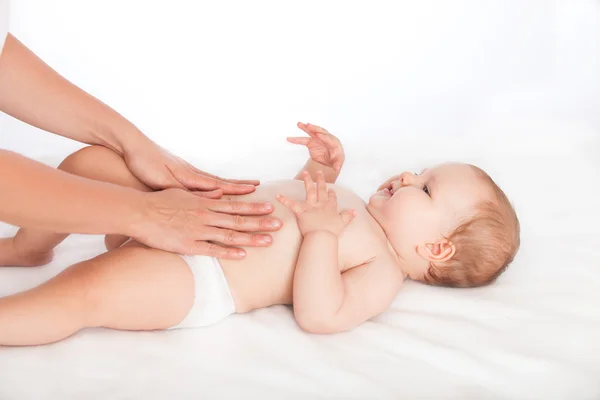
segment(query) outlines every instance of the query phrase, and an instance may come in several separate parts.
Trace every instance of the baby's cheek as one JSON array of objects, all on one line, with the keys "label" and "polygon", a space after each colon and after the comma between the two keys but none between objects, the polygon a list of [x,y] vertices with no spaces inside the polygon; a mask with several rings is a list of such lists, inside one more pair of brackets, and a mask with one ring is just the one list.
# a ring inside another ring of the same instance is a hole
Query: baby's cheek
[{"label": "baby's cheek", "polygon": [[382,196],[375,194],[376,195],[372,195],[369,199],[369,205],[371,208],[380,209],[384,206],[385,200]]},{"label": "baby's cheek", "polygon": [[428,216],[421,203],[413,196],[405,195],[407,196],[402,196],[399,194],[393,197],[385,206],[385,213],[387,217],[394,220],[398,223],[403,225],[410,230],[415,229],[415,225],[417,226]]},{"label": "baby's cheek", "polygon": [[386,208],[390,214],[399,215],[403,214],[410,210],[410,201],[405,201],[408,200],[399,193],[397,193],[387,201]]}]

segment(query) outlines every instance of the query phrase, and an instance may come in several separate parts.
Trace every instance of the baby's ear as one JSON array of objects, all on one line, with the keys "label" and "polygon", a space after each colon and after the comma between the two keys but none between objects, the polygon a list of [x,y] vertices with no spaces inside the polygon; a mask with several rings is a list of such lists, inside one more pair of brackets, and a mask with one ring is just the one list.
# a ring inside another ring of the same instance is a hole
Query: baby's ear
[{"label": "baby's ear", "polygon": [[431,262],[444,262],[450,260],[454,255],[456,251],[456,247],[453,243],[446,239],[443,239],[435,243],[427,243],[418,245],[417,249],[417,253],[424,259]]}]

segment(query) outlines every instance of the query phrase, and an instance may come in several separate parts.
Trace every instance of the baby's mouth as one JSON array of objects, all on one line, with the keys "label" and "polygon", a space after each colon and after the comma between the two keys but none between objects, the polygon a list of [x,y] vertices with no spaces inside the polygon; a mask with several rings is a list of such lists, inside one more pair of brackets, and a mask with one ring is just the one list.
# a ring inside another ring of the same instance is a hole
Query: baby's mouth
[{"label": "baby's mouth", "polygon": [[390,189],[391,188],[385,188],[380,191],[380,192],[389,197],[391,197],[393,194]]}]

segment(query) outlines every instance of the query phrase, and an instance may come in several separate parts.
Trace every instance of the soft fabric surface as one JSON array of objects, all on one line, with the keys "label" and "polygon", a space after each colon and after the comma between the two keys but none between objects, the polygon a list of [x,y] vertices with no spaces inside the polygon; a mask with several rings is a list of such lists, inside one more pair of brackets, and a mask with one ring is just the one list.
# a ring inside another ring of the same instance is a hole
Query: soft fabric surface
[{"label": "soft fabric surface", "polygon": [[[308,335],[298,328],[288,307],[279,306],[230,317],[215,326],[199,329],[138,333],[89,328],[59,343],[37,348],[0,348],[0,399],[58,398],[62,399],[242,397],[249,398],[350,398],[440,398],[591,399],[600,398],[600,276],[598,192],[598,139],[576,127],[530,121],[514,121],[508,136],[445,138],[391,137],[387,143],[347,143],[347,164],[339,183],[355,188],[364,197],[391,173],[446,160],[474,162],[488,170],[513,201],[522,223],[522,244],[520,254],[506,273],[491,287],[467,290],[434,288],[408,281],[389,311],[350,332],[328,336]],[[72,236],[57,249],[54,263],[40,268],[0,268],[0,292],[2,296],[37,285],[73,263],[103,252],[101,237]],[[225,160],[213,170],[234,176],[242,164],[248,166],[245,172],[259,177],[276,178],[291,176],[303,162],[304,152],[276,145],[276,150],[242,160]],[[536,130],[548,134],[528,141],[522,132]],[[3,225],[0,229],[2,236],[13,234],[14,228]],[[60,159],[44,160],[55,166]],[[425,146],[428,154],[419,154]]]}]

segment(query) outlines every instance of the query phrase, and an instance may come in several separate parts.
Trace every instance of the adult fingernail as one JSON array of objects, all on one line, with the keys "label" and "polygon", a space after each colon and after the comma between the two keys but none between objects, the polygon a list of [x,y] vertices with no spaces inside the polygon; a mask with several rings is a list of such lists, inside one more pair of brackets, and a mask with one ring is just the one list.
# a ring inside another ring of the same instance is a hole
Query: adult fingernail
[{"label": "adult fingernail", "polygon": [[274,210],[273,209],[273,205],[270,203],[264,203],[264,208],[268,211]]},{"label": "adult fingernail", "polygon": [[272,238],[269,236],[261,236],[260,238],[259,236],[258,242],[261,244],[267,244],[272,242]]},{"label": "adult fingernail", "polygon": [[275,219],[270,221],[270,225],[273,227],[279,227],[281,226],[281,222],[279,220]]}]

